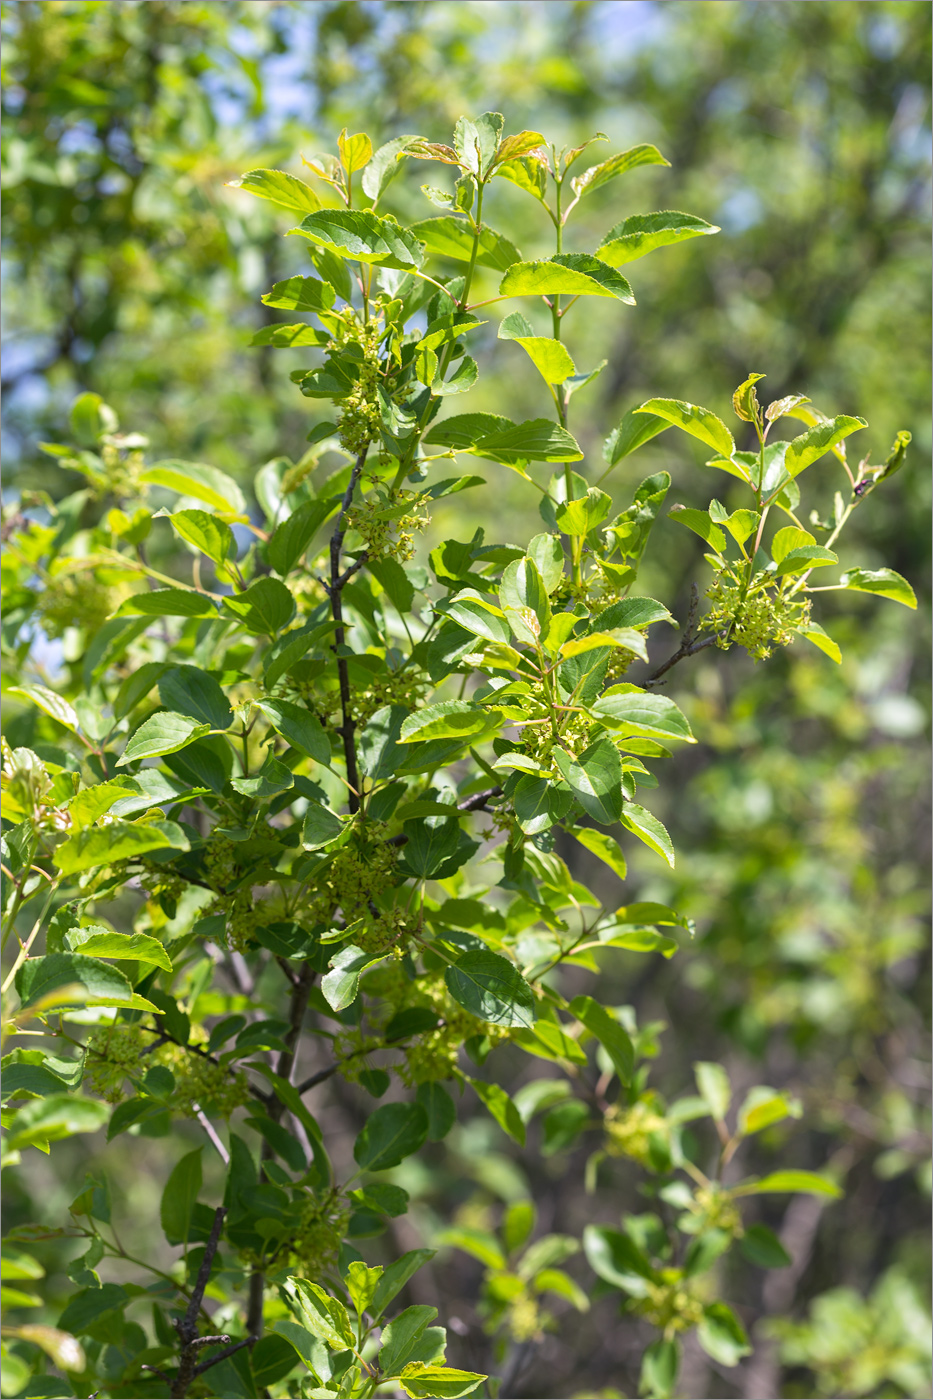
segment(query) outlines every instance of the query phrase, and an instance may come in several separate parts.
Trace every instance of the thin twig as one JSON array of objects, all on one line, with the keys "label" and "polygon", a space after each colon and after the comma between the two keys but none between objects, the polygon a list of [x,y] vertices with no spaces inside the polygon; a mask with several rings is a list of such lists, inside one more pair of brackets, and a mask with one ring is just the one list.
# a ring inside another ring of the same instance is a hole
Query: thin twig
[{"label": "thin twig", "polygon": [[697,619],[699,604],[698,586],[694,582],[691,587],[691,599],[686,623],[683,630],[681,643],[677,651],[647,679],[641,682],[643,688],[648,689],[659,683],[661,677],[682,660],[722,640],[726,634],[721,631],[697,641]]},{"label": "thin twig", "polygon": [[342,502],[335,529],[330,542],[330,585],[327,590],[330,598],[332,616],[335,624],[333,649],[337,663],[342,715],[342,736],[349,794],[348,798],[351,814],[359,810],[359,783],[355,744],[355,725],[351,716],[351,693],[347,660],[340,652],[345,643],[345,633],[342,606],[342,590],[347,579],[341,575],[340,556],[346,532],[346,519],[365,461],[368,449],[368,444],[357,458]]},{"label": "thin twig", "polygon": [[243,1348],[254,1343],[258,1340],[257,1336],[252,1335],[229,1346],[216,1356],[201,1364],[195,1370],[194,1375],[198,1376]]},{"label": "thin twig", "polygon": [[489,801],[494,798],[502,795],[503,791],[502,787],[497,786],[478,793],[458,804],[457,808],[458,812],[469,812],[481,810],[485,810]]},{"label": "thin twig", "polygon": [[197,1372],[197,1356],[199,1349],[207,1345],[230,1342],[227,1334],[214,1334],[203,1337],[198,1337],[198,1316],[218,1246],[227,1207],[221,1206],[215,1210],[214,1219],[194,1287],[183,1320],[173,1320],[182,1345],[177,1376],[171,1384],[171,1395],[174,1400],[183,1400]]}]

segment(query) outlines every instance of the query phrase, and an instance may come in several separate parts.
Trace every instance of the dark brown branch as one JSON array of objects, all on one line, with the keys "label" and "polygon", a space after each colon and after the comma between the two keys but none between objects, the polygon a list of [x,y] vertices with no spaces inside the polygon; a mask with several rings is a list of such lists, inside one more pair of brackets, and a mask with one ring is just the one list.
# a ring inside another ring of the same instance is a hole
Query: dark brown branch
[{"label": "dark brown branch", "polygon": [[724,637],[725,633],[716,633],[697,641],[697,618],[699,603],[699,595],[696,583],[691,585],[691,600],[686,624],[683,630],[681,643],[677,651],[648,678],[641,683],[644,689],[648,689],[660,683],[660,678],[682,660],[718,642]]},{"label": "dark brown branch", "polygon": [[494,798],[502,795],[503,789],[497,786],[475,794],[458,804],[457,811],[462,812],[469,812],[481,810],[485,810],[489,801]]},{"label": "dark brown branch", "polygon": [[353,468],[348,486],[343,498],[335,529],[330,542],[330,583],[328,590],[335,627],[333,648],[337,662],[342,715],[342,737],[349,794],[348,799],[351,814],[359,810],[359,782],[355,742],[355,726],[351,717],[349,673],[346,658],[339,653],[346,642],[342,606],[342,590],[350,574],[342,577],[340,567],[340,556],[346,532],[346,519],[366,458],[368,446],[360,454]]},{"label": "dark brown branch", "polygon": [[[243,1347],[254,1344],[259,1338],[255,1336],[250,1336],[227,1347],[217,1355],[196,1367],[194,1375],[198,1376],[243,1348]],[[227,1340],[228,1339],[201,1339],[202,1343],[206,1341]]]},{"label": "dark brown branch", "polygon": [[172,1400],[183,1400],[197,1372],[197,1353],[202,1346],[229,1342],[229,1337],[223,1334],[198,1337],[198,1316],[218,1246],[227,1208],[221,1206],[216,1209],[212,1226],[195,1284],[183,1320],[173,1320],[182,1345],[178,1372],[171,1386]]}]

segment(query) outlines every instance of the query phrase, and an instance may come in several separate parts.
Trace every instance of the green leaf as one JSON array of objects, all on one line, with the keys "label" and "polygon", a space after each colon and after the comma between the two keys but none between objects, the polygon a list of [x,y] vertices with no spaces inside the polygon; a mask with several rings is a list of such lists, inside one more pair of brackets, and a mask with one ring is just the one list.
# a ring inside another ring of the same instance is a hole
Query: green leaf
[{"label": "green leaf", "polygon": [[[511,465],[528,460],[560,462],[579,460],[584,455],[575,440],[565,429],[548,419],[535,419],[483,433],[481,429],[468,435],[473,441],[451,444],[481,457]],[[446,435],[460,430],[459,419],[447,420],[429,433],[424,441],[431,443],[443,443]],[[493,415],[463,415],[463,419],[473,422]],[[462,429],[466,435],[466,423]]]},{"label": "green leaf", "polygon": [[273,346],[279,348],[297,348],[308,346],[319,348],[325,347],[331,338],[328,332],[316,328],[306,323],[277,323],[263,327],[255,333],[249,343],[250,347]]},{"label": "green leaf", "polygon": [[778,566],[776,573],[777,577],[798,573],[808,572],[813,568],[824,567],[838,563],[838,556],[826,548],[815,545],[806,545],[789,551]]},{"label": "green leaf", "polygon": [[436,1242],[441,1245],[458,1249],[468,1254],[491,1269],[504,1269],[507,1264],[506,1256],[497,1237],[491,1231],[469,1226],[455,1226],[440,1232],[436,1237]]},{"label": "green leaf", "polygon": [[535,999],[532,989],[512,963],[506,958],[490,951],[475,949],[462,954],[455,965],[445,970],[445,981],[448,989],[458,1003],[473,1014],[492,1024],[507,1026],[531,1027],[535,1020]]},{"label": "green leaf", "polygon": [[872,593],[897,601],[910,608],[916,609],[917,603],[915,594],[909,583],[895,571],[887,568],[877,570],[851,569],[841,575],[839,586],[851,590]]},{"label": "green leaf", "polygon": [[839,1186],[824,1176],[808,1171],[786,1170],[772,1173],[762,1178],[741,1184],[731,1189],[734,1195],[739,1196],[763,1194],[800,1192],[841,1198],[843,1193]]},{"label": "green leaf", "polygon": [[626,412],[618,425],[609,435],[603,444],[602,455],[608,465],[614,465],[662,432],[667,430],[671,425],[669,420],[640,412],[637,408]]},{"label": "green leaf", "polygon": [[729,1078],[723,1066],[715,1062],[696,1062],[694,1066],[695,1077],[700,1095],[708,1106],[713,1117],[718,1121],[723,1121],[728,1111],[732,1094]]},{"label": "green leaf", "polygon": [[407,1282],[424,1264],[434,1257],[436,1251],[429,1249],[419,1249],[407,1252],[392,1264],[387,1267],[376,1289],[372,1309],[373,1316],[378,1317]]},{"label": "green leaf", "polygon": [[727,427],[719,418],[707,409],[681,401],[671,399],[655,398],[647,401],[633,411],[638,414],[649,414],[664,419],[705,443],[726,458],[730,458],[735,451],[735,444]]},{"label": "green leaf", "polygon": [[428,706],[408,716],[401,725],[399,743],[406,744],[441,738],[466,739],[489,727],[490,717],[485,711],[467,701],[451,700]]},{"label": "green leaf", "polygon": [[415,1305],[407,1308],[384,1327],[381,1334],[378,1361],[382,1373],[387,1376],[395,1375],[408,1360],[422,1338],[427,1327],[437,1317],[437,1309],[429,1305]]},{"label": "green leaf", "polygon": [[400,173],[402,166],[400,155],[415,137],[406,134],[384,144],[375,151],[361,178],[362,189],[365,195],[374,201],[379,199],[392,180]]},{"label": "green leaf", "polygon": [[473,1079],[469,1079],[471,1084],[490,1114],[506,1134],[522,1146],[525,1144],[525,1125],[513,1101],[501,1086]]},{"label": "green leaf", "polygon": [[643,1355],[639,1383],[640,1393],[652,1400],[668,1400],[675,1388],[680,1365],[681,1353],[680,1343],[675,1339],[661,1338],[650,1344]]},{"label": "green leaf", "polygon": [[691,1239],[684,1256],[684,1270],[686,1278],[695,1277],[708,1271],[716,1261],[732,1244],[732,1235],[726,1231],[721,1229],[709,1229]]},{"label": "green leaf", "polygon": [[111,1111],[108,1105],[77,1094],[61,1094],[30,1100],[13,1114],[6,1128],[5,1150],[11,1152],[39,1143],[43,1144],[69,1137],[75,1134],[96,1132],[107,1121]]},{"label": "green leaf", "polygon": [[627,869],[625,858],[615,839],[607,833],[579,827],[573,830],[572,834],[578,842],[607,865],[622,879],[626,879]]},{"label": "green leaf", "polygon": [[428,1396],[438,1400],[451,1400],[471,1394],[487,1377],[483,1374],[418,1361],[407,1364],[401,1374],[399,1380],[401,1387],[412,1400],[426,1400]]},{"label": "green leaf", "polygon": [[311,757],[315,762],[326,765],[331,761],[331,747],[329,739],[317,717],[302,706],[286,700],[275,699],[256,701],[257,707],[270,722],[275,730],[291,745]]},{"label": "green leaf", "polygon": [[559,384],[576,372],[572,358],[564,345],[559,341],[551,338],[535,336],[533,329],[520,313],[512,313],[503,320],[499,327],[498,336],[499,340],[512,340],[522,345],[545,380],[549,384]]},{"label": "green leaf", "polygon": [[140,476],[142,484],[162,486],[174,491],[183,496],[199,500],[223,514],[242,515],[246,514],[246,500],[238,484],[226,473],[209,465],[171,459],[167,459],[145,469]]},{"label": "green leaf", "polygon": [[[533,619],[525,619],[526,628],[535,619],[538,625],[537,635],[545,634],[551,619],[551,610],[547,589],[534,561],[527,556],[511,562],[504,569],[498,593],[500,604],[507,613],[520,614],[527,611],[533,615]],[[535,631],[532,627],[533,641]]]},{"label": "green leaf", "polygon": [[615,268],[641,257],[654,250],[698,236],[718,233],[720,229],[695,216],[675,211],[658,211],[647,215],[634,215],[617,223],[606,235],[597,251],[597,256]]},{"label": "green leaf", "polygon": [[230,527],[217,517],[200,510],[186,509],[167,515],[174,529],[183,540],[197,548],[216,564],[221,565],[236,555],[236,541]]},{"label": "green leaf", "polygon": [[199,668],[189,665],[178,665],[161,674],[158,680],[160,698],[168,711],[187,716],[216,730],[225,730],[231,725],[233,717],[232,711],[223,691],[215,678]]},{"label": "green leaf", "polygon": [[346,1309],[339,1300],[330,1296],[316,1284],[303,1279],[289,1277],[284,1285],[283,1292],[288,1305],[304,1327],[313,1335],[337,1351],[354,1347],[355,1340]]},{"label": "green leaf", "polygon": [[421,267],[424,255],[423,247],[416,236],[392,220],[367,211],[327,209],[309,215],[290,233],[301,235],[329,249],[340,257],[359,262],[404,270]]},{"label": "green leaf", "polygon": [[795,629],[799,635],[803,636],[811,642],[838,664],[841,664],[842,654],[839,646],[825,631],[819,624],[809,620],[806,626]]},{"label": "green leaf", "polygon": [[596,190],[609,181],[633,169],[646,164],[669,166],[670,164],[652,144],[640,144],[622,153],[617,154],[589,168],[571,180],[571,185],[578,199]]},{"label": "green leaf", "polygon": [[583,1245],[587,1260],[596,1274],[607,1282],[635,1297],[643,1297],[647,1295],[654,1274],[648,1260],[629,1235],[605,1226],[587,1225],[583,1233]]},{"label": "green leaf", "polygon": [[113,933],[108,931],[96,932],[89,930],[73,929],[69,932],[68,940],[73,950],[85,956],[135,961],[158,967],[170,973],[174,970],[172,962],[161,943],[150,935]]},{"label": "green leaf", "polygon": [[753,1134],[789,1116],[799,1118],[802,1113],[800,1102],[787,1094],[776,1091],[766,1086],[756,1086],[750,1090],[738,1112],[737,1131],[744,1136]]},{"label": "green leaf", "polygon": [[[474,245],[474,236],[467,223],[448,214],[413,223],[410,227],[411,233],[424,244],[428,253],[466,263],[470,263]],[[480,232],[476,263],[503,272],[520,260],[521,254],[511,241],[485,225]]]},{"label": "green leaf", "polygon": [[392,603],[400,613],[406,613],[411,610],[415,592],[414,585],[402,565],[394,558],[387,556],[380,560],[367,561],[367,566],[370,572],[378,581]]},{"label": "green leaf", "polygon": [[346,1278],[347,1290],[358,1316],[362,1317],[369,1307],[383,1271],[383,1266],[368,1267],[363,1261],[353,1260],[348,1266]]},{"label": "green leaf", "polygon": [[168,711],[163,711],[149,717],[133,734],[127,744],[123,754],[117,762],[117,767],[146,758],[176,752],[209,732],[210,723],[200,722],[187,715]]},{"label": "green leaf", "polygon": [[578,537],[586,535],[606,518],[612,503],[611,496],[595,487],[590,487],[582,498],[560,503],[555,510],[555,516],[558,527],[566,534]]},{"label": "green leaf", "polygon": [[741,1359],[752,1352],[744,1329],[732,1310],[724,1302],[714,1302],[706,1306],[697,1328],[697,1339],[704,1351],[723,1366],[736,1366]]},{"label": "green leaf", "polygon": [[372,158],[373,150],[372,143],[368,135],[361,133],[348,136],[345,127],[338,138],[338,147],[341,162],[347,174],[351,175],[366,166]]},{"label": "green leaf", "polygon": [[623,825],[653,850],[664,858],[673,869],[675,864],[674,849],[669,835],[663,824],[646,809],[637,804],[629,802],[625,804],[621,819]]},{"label": "green leaf", "polygon": [[92,1287],[82,1290],[71,1298],[58,1320],[58,1327],[69,1332],[81,1334],[87,1332],[90,1327],[109,1313],[123,1307],[129,1299],[128,1291],[117,1284],[105,1283],[99,1286]]},{"label": "green leaf", "polygon": [[76,832],[55,851],[55,862],[62,875],[69,876],[100,866],[112,865],[120,861],[134,859],[154,850],[170,847],[174,844],[169,834],[153,823],[134,824],[117,820],[104,827],[90,827]]},{"label": "green leaf", "polygon": [[76,987],[85,989],[59,1004],[121,1007],[152,1011],[157,1009],[152,1002],[133,992],[128,979],[117,969],[90,956],[69,952],[28,959],[16,973],[15,986],[24,1008],[36,1006],[53,993],[66,988]]},{"label": "green leaf", "polygon": [[428,1115],[420,1103],[390,1103],[379,1107],[370,1116],[355,1142],[353,1152],[355,1160],[362,1170],[381,1171],[398,1165],[404,1158],[419,1150],[427,1138]]},{"label": "green leaf", "polygon": [[578,996],[571,1001],[570,1010],[602,1044],[610,1058],[622,1084],[627,1086],[631,1081],[634,1070],[634,1049],[630,1038],[624,1029],[599,1002],[588,996]]},{"label": "green leaf", "polygon": [[784,466],[790,477],[795,478],[810,465],[835,447],[853,432],[868,426],[864,418],[841,415],[828,422],[817,424],[788,444],[784,458]]},{"label": "green leaf", "polygon": [[755,1224],[747,1227],[739,1242],[740,1252],[752,1263],[761,1268],[785,1268],[794,1261],[773,1231],[763,1224]]},{"label": "green leaf", "polygon": [[279,170],[258,168],[244,173],[240,178],[228,182],[229,187],[238,188],[280,206],[303,214],[316,211],[322,207],[320,199],[311,187],[295,176]]},{"label": "green leaf", "polygon": [[352,1004],[358,993],[360,976],[370,967],[382,960],[378,957],[374,957],[352,943],[338,950],[331,960],[330,969],[322,978],[321,987],[325,1000],[334,1010],[339,1012]]},{"label": "green leaf", "polygon": [[499,297],[522,296],[554,296],[564,294],[575,296],[593,296],[613,298],[629,304],[635,304],[634,294],[627,280],[606,263],[590,254],[559,254],[548,260],[515,263],[505,274],[499,286]]},{"label": "green leaf", "polygon": [[684,525],[702,538],[719,554],[724,554],[726,547],[726,537],[722,529],[711,520],[708,512],[685,507],[681,505],[674,505],[669,512],[670,517]]},{"label": "green leaf", "polygon": [[634,686],[621,684],[611,688],[590,707],[593,714],[623,736],[636,735],[668,741],[674,740],[696,743],[686,717],[676,704],[665,696],[650,694]]},{"label": "green leaf", "polygon": [[543,533],[533,537],[527,546],[526,555],[535,565],[543,583],[545,591],[549,595],[558,587],[564,575],[564,554],[559,538],[551,534]]},{"label": "green leaf", "polygon": [[8,696],[20,696],[30,701],[53,719],[74,731],[79,727],[76,713],[72,705],[54,691],[41,685],[27,685],[25,686],[11,686],[3,693]]},{"label": "green leaf", "polygon": [[574,760],[557,745],[551,754],[564,780],[570,787],[576,799],[590,817],[604,826],[614,825],[621,817],[623,805],[621,759],[617,749],[608,739],[602,739],[589,746]]},{"label": "green leaf", "polygon": [[501,610],[482,595],[470,589],[462,591],[453,598],[446,609],[446,615],[455,621],[467,631],[488,640],[508,645],[511,640],[511,631]]},{"label": "green leaf", "polygon": [[195,1206],[202,1184],[201,1147],[183,1156],[173,1169],[166,1182],[160,1205],[160,1222],[168,1243],[172,1245],[186,1244],[189,1239]]},{"label": "green leaf", "polygon": [[258,773],[251,777],[233,777],[230,781],[234,790],[244,796],[259,800],[269,799],[289,790],[294,786],[294,775],[288,767],[277,760],[269,753]]},{"label": "green leaf", "polygon": [[235,596],[225,597],[222,604],[224,610],[241,622],[249,632],[273,637],[289,624],[295,612],[295,601],[290,591],[280,580],[263,576],[243,592]]},{"label": "green leaf", "polygon": [[417,1101],[426,1111],[428,1118],[428,1141],[441,1141],[453,1126],[456,1120],[456,1105],[451,1097],[441,1084],[435,1081],[429,1081],[419,1085],[416,1094]]},{"label": "green leaf", "polygon": [[267,556],[270,564],[283,578],[288,575],[304,554],[319,529],[336,510],[341,502],[339,496],[305,502],[277,526],[267,546]]},{"label": "green leaf", "polygon": [[217,605],[206,595],[193,590],[178,588],[165,588],[151,591],[139,592],[124,600],[114,615],[118,616],[137,615],[202,617],[217,618]]},{"label": "green leaf", "polygon": [[309,802],[302,828],[302,844],[307,849],[319,849],[330,844],[344,833],[345,827],[342,819],[320,803]]},{"label": "green leaf", "polygon": [[627,649],[647,662],[647,649],[645,640],[642,634],[633,628],[620,628],[604,632],[594,632],[571,640],[563,645],[560,650],[563,658],[567,659],[591,650],[607,647]]}]

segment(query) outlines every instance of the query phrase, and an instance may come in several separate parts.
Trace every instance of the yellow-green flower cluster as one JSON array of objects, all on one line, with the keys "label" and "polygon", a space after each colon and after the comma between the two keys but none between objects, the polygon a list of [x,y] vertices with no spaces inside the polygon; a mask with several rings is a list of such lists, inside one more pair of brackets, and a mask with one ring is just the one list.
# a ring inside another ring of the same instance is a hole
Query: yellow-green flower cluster
[{"label": "yellow-green flower cluster", "polygon": [[792,643],[796,631],[806,626],[810,616],[811,600],[804,598],[790,598],[780,592],[760,589],[746,593],[742,585],[721,572],[706,592],[713,606],[703,621],[707,629],[724,633],[717,645],[726,649],[735,642],[744,647],[755,660],[764,659],[771,655],[774,646],[786,646]]}]

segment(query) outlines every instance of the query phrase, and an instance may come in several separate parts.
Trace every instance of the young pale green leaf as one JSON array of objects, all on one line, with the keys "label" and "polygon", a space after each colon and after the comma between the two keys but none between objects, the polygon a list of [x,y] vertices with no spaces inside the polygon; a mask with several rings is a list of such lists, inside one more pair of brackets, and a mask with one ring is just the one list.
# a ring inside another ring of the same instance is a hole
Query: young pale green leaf
[{"label": "young pale green leaf", "polygon": [[116,766],[122,766],[142,759],[176,752],[209,732],[211,725],[206,722],[200,722],[188,715],[164,710],[150,717],[134,732]]},{"label": "young pale green leaf", "polygon": [[646,845],[664,858],[673,869],[675,864],[675,855],[670,836],[663,824],[646,809],[637,804],[629,802],[625,804],[621,819],[623,825]]},{"label": "young pale green leaf", "polygon": [[545,200],[547,191],[547,167],[545,161],[530,155],[498,163],[493,175],[506,179],[542,202]]},{"label": "young pale green leaf", "polygon": [[615,839],[607,833],[586,828],[577,827],[571,833],[577,841],[604,863],[621,879],[626,879],[627,869],[625,858]]},{"label": "young pale green leaf", "polygon": [[808,572],[813,568],[830,566],[838,563],[838,556],[832,551],[817,545],[805,545],[789,551],[777,567],[776,575],[780,577],[791,574]]},{"label": "young pale green leaf", "polygon": [[359,133],[349,136],[345,127],[338,137],[338,148],[341,161],[347,174],[351,175],[364,167],[371,160],[373,152],[372,142],[366,133]]},{"label": "young pale green leaf", "polygon": [[634,294],[627,280],[606,263],[588,254],[559,254],[548,260],[514,263],[500,282],[499,293],[500,297],[523,296],[554,296],[565,294],[576,296],[593,296],[613,298],[628,304],[635,304]]},{"label": "young pale green leaf", "polygon": [[802,1113],[802,1106],[798,1100],[787,1094],[776,1091],[766,1086],[756,1086],[750,1090],[738,1111],[737,1131],[744,1136],[751,1135],[788,1117],[800,1118]]},{"label": "young pale green leaf", "polygon": [[161,674],[157,682],[161,699],[168,711],[187,716],[216,730],[226,730],[232,722],[233,714],[224,692],[215,677],[192,665],[180,665],[171,668]]},{"label": "young pale green leaf", "polygon": [[656,249],[699,236],[718,233],[720,229],[695,216],[675,211],[660,211],[647,215],[634,215],[619,222],[606,234],[596,255],[611,266],[616,267],[641,257]]},{"label": "young pale green leaf", "polygon": [[391,1103],[379,1107],[370,1116],[355,1142],[353,1151],[356,1162],[365,1171],[381,1171],[397,1165],[406,1157],[419,1150],[427,1138],[428,1118],[425,1110],[420,1103]]},{"label": "young pale green leaf", "polygon": [[40,685],[26,685],[24,686],[11,686],[3,693],[8,696],[17,696],[28,700],[52,718],[73,731],[78,729],[78,718],[73,706],[55,691]]},{"label": "young pale green leaf", "polygon": [[349,944],[338,951],[331,960],[330,969],[321,979],[321,989],[325,999],[332,1009],[339,1012],[352,1004],[358,994],[360,975],[381,960],[353,944]]},{"label": "young pale green leaf", "polygon": [[771,543],[771,557],[778,566],[789,553],[801,547],[815,545],[816,541],[814,536],[807,531],[794,526],[789,526],[778,529]]},{"label": "young pale green leaf", "polygon": [[143,484],[165,487],[183,496],[199,500],[222,514],[240,516],[246,514],[246,501],[242,491],[235,481],[223,471],[205,464],[174,460],[163,460],[145,469],[139,478]]},{"label": "young pale green leaf", "polygon": [[304,214],[322,209],[321,201],[311,187],[297,177],[286,172],[270,169],[258,168],[244,173],[240,178],[227,182],[228,187],[238,188],[287,209]]},{"label": "young pale green leaf", "polygon": [[644,413],[637,409],[626,411],[618,426],[609,434],[603,445],[602,454],[608,466],[612,466],[673,425],[669,420]]},{"label": "young pale green leaf", "polygon": [[192,589],[164,588],[136,593],[122,602],[114,616],[148,615],[159,616],[209,617],[217,619],[217,605],[209,596]]},{"label": "young pale green leaf", "polygon": [[574,761],[560,746],[555,746],[552,756],[563,779],[570,787],[574,796],[588,816],[604,826],[614,825],[621,817],[623,805],[621,759],[618,751],[609,739],[602,739],[589,746]]},{"label": "young pale green leaf", "polygon": [[717,1062],[696,1062],[694,1066],[695,1077],[700,1095],[708,1106],[714,1118],[719,1121],[724,1121],[731,1101],[731,1085],[725,1069]]},{"label": "young pale green leaf", "polygon": [[330,742],[319,720],[304,707],[289,701],[277,699],[257,701],[257,707],[270,722],[276,731],[291,745],[311,757],[315,762],[326,765],[330,763],[331,757]]},{"label": "young pale green leaf", "polygon": [[838,445],[850,434],[869,425],[863,418],[841,415],[829,422],[818,423],[788,444],[783,464],[790,477],[795,478],[810,465]]},{"label": "young pale green leaf", "polygon": [[735,1196],[763,1194],[792,1193],[799,1192],[840,1198],[844,1193],[836,1183],[819,1174],[807,1171],[786,1170],[772,1173],[762,1178],[743,1183],[731,1189]]},{"label": "young pale green leaf", "polygon": [[[470,263],[474,246],[474,235],[465,222],[449,214],[413,223],[411,233],[424,244],[428,253],[463,263]],[[521,258],[520,252],[510,240],[485,225],[479,236],[476,264],[504,272]]]},{"label": "young pale green leaf", "polygon": [[67,937],[72,950],[86,956],[139,962],[160,968],[171,973],[174,967],[163,945],[155,938],[142,934],[124,934],[101,930],[72,929]]},{"label": "young pale green leaf", "polygon": [[506,1026],[531,1027],[535,1020],[535,1000],[533,991],[514,965],[506,958],[494,952],[476,949],[467,951],[459,957],[456,964],[445,970],[445,981],[448,989],[458,1003],[473,1014],[492,1024]]},{"label": "young pale green leaf", "polygon": [[218,566],[236,556],[236,540],[228,525],[217,517],[200,510],[184,509],[168,516],[175,531],[185,542],[195,547]]},{"label": "young pale green leaf", "polygon": [[488,1379],[486,1375],[440,1365],[418,1361],[405,1366],[399,1378],[399,1385],[412,1400],[454,1400],[472,1394],[482,1382]]},{"label": "young pale green leaf", "polygon": [[161,829],[175,824],[166,823],[158,825],[152,822],[135,824],[124,821],[114,821],[103,827],[90,827],[76,832],[55,851],[55,862],[62,875],[70,876],[98,866],[108,866],[122,860],[138,858],[154,850],[170,847],[175,844],[169,831]]},{"label": "young pale green leaf", "polygon": [[569,658],[594,649],[605,647],[624,648],[639,656],[643,661],[648,659],[645,638],[640,632],[633,628],[618,628],[610,631],[590,633],[581,638],[575,638],[563,644],[560,649],[562,657]]},{"label": "young pale green leaf", "polygon": [[726,537],[722,529],[710,519],[708,512],[685,507],[681,505],[676,505],[671,508],[669,515],[701,537],[719,554],[724,554],[726,547]]},{"label": "young pale green leaf", "polygon": [[503,1131],[521,1146],[525,1145],[525,1125],[513,1101],[501,1086],[474,1079],[469,1081],[487,1110]]},{"label": "young pale green leaf", "polygon": [[595,487],[590,487],[582,498],[560,503],[556,508],[555,516],[558,527],[566,534],[576,537],[581,537],[586,535],[604,520],[612,504],[611,496]]},{"label": "young pale green leaf", "polygon": [[624,1029],[599,1002],[591,997],[582,995],[572,999],[569,1010],[596,1038],[603,1046],[610,1058],[622,1084],[627,1085],[631,1082],[635,1062],[632,1041]]},{"label": "young pale green leaf", "polygon": [[384,218],[369,211],[342,209],[327,209],[308,215],[297,228],[291,231],[327,248],[340,257],[359,262],[404,270],[421,267],[424,256],[423,246],[416,236],[391,219]]},{"label": "young pale green leaf", "polygon": [[842,574],[840,578],[839,587],[852,590],[876,594],[897,601],[910,608],[916,609],[917,603],[916,596],[910,584],[900,575],[893,570],[886,568],[875,570],[851,569]]},{"label": "young pale green leaf", "polygon": [[288,625],[295,613],[295,601],[289,589],[280,580],[262,576],[242,593],[224,598],[222,605],[224,610],[239,621],[252,633],[274,637]]},{"label": "young pale green leaf", "polygon": [[533,537],[528,544],[526,555],[535,565],[544,585],[545,590],[549,596],[560,585],[564,572],[564,555],[559,538],[551,534],[543,533]]},{"label": "young pale green leaf", "polygon": [[675,740],[691,743],[696,742],[686,717],[676,704],[665,696],[650,694],[634,686],[621,684],[611,688],[591,706],[592,713],[623,735],[636,735],[668,741]]},{"label": "young pale green leaf", "polygon": [[841,664],[842,654],[839,646],[825,631],[821,626],[811,620],[806,626],[795,629],[799,635],[803,636],[813,644],[837,664]]},{"label": "young pale green leaf", "polygon": [[650,144],[641,144],[613,156],[589,168],[571,180],[571,185],[578,199],[596,190],[609,181],[638,167],[647,164],[669,166],[670,162],[663,157],[656,147]]},{"label": "young pale green leaf", "polygon": [[290,1276],[284,1286],[283,1291],[287,1304],[303,1326],[314,1336],[336,1350],[354,1347],[355,1339],[345,1307],[315,1283]]},{"label": "young pale green leaf", "polygon": [[681,401],[671,399],[655,398],[647,401],[634,410],[635,414],[649,414],[664,419],[700,440],[728,459],[735,451],[735,444],[727,427],[717,416],[707,409]]},{"label": "young pale green leaf", "polygon": [[109,1105],[77,1094],[68,1095],[62,1094],[29,1100],[13,1114],[6,1128],[5,1152],[15,1152],[34,1144],[45,1144],[81,1133],[96,1132],[107,1120],[111,1111]]},{"label": "young pale green leaf", "polygon": [[14,985],[24,1007],[38,1007],[54,993],[61,991],[64,999],[59,1002],[59,1006],[110,1006],[155,1011],[154,1004],[133,991],[127,978],[117,969],[97,959],[77,953],[55,953],[27,960],[17,972]]},{"label": "young pale green leaf", "polygon": [[466,701],[453,700],[440,702],[417,711],[406,718],[402,724],[398,743],[407,744],[441,738],[466,739],[481,732],[490,726],[490,717],[485,711]]},{"label": "young pale green leaf", "polygon": [[375,150],[360,179],[365,196],[377,202],[391,182],[402,170],[402,160],[406,147],[416,138],[410,134],[393,139]]}]

